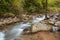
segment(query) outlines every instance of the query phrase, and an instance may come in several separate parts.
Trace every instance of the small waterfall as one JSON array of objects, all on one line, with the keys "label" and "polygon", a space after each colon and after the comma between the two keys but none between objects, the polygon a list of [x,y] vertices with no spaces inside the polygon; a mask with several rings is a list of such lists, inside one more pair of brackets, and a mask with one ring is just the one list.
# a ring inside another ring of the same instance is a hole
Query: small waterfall
[{"label": "small waterfall", "polygon": [[58,27],[54,26],[52,27],[53,31],[53,32],[57,32],[58,31]]},{"label": "small waterfall", "polygon": [[[15,26],[14,28],[19,28],[24,29],[31,26],[31,23],[27,22],[27,23],[22,22],[21,24]],[[17,26],[19,27],[16,27]]]},{"label": "small waterfall", "polygon": [[45,15],[41,16],[43,17],[34,18],[33,16],[33,21],[31,22],[36,23],[37,23],[45,19]]}]

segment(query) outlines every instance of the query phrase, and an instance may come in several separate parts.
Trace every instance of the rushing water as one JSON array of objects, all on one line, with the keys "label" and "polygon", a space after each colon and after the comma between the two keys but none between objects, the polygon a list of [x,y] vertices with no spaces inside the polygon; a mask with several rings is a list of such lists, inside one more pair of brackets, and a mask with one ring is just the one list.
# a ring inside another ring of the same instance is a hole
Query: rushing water
[{"label": "rushing water", "polygon": [[[26,23],[22,22],[20,24],[16,25],[10,30],[5,33],[1,32],[0,33],[0,40],[13,40],[22,34],[23,30],[28,27],[31,27],[31,23],[29,22]],[[35,18],[33,17],[32,23],[40,22],[41,21],[45,19],[45,14],[43,17]]]},{"label": "rushing water", "polygon": [[5,35],[4,32],[0,32],[0,40],[4,40]]},{"label": "rushing water", "polygon": [[33,21],[31,22],[35,23],[39,22],[45,19],[45,15],[41,17],[36,18],[34,17],[33,16]]}]

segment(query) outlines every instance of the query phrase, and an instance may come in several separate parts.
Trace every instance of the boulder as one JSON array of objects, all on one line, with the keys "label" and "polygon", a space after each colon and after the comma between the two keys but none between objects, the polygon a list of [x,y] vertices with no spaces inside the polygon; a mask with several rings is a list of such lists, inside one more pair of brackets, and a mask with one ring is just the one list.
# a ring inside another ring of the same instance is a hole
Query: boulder
[{"label": "boulder", "polygon": [[57,21],[53,18],[50,18],[48,21],[49,23],[55,25],[53,24]]},{"label": "boulder", "polygon": [[31,32],[35,32],[42,31],[49,31],[51,28],[51,26],[43,23],[37,23],[33,25],[31,29]]},{"label": "boulder", "polygon": [[58,21],[54,24],[59,27],[60,30],[60,21]]},{"label": "boulder", "polygon": [[[59,17],[60,15],[58,14],[54,14],[55,15],[51,15],[49,18],[49,22],[50,24],[54,24],[58,19],[59,21]],[[48,16],[49,16],[49,15],[48,14]]]},{"label": "boulder", "polygon": [[57,26],[60,26],[60,21],[58,21],[54,24]]}]

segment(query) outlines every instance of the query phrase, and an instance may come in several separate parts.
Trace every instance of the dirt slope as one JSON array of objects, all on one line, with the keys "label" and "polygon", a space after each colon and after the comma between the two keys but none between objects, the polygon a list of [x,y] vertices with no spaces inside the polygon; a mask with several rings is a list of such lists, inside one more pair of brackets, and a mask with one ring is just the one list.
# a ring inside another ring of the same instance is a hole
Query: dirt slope
[{"label": "dirt slope", "polygon": [[23,35],[21,39],[24,40],[59,40],[60,38],[59,34],[60,36],[60,32],[58,35],[58,33],[46,32],[39,32],[34,34],[29,34]]}]

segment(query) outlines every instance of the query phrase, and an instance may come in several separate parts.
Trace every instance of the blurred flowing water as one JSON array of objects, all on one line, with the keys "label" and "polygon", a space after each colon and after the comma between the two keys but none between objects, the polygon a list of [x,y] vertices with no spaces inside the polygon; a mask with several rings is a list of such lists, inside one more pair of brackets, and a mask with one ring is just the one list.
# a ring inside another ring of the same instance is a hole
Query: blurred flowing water
[{"label": "blurred flowing water", "polygon": [[11,29],[6,32],[0,32],[0,40],[13,40],[22,34],[23,30],[28,27],[31,27],[32,23],[36,23],[41,21],[45,19],[45,15],[41,17],[36,17],[35,19],[33,16],[33,19],[30,24],[30,22],[25,22],[27,23],[22,22],[13,26]]}]

